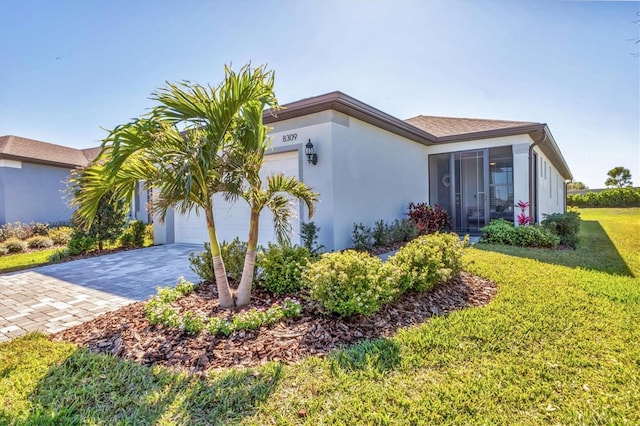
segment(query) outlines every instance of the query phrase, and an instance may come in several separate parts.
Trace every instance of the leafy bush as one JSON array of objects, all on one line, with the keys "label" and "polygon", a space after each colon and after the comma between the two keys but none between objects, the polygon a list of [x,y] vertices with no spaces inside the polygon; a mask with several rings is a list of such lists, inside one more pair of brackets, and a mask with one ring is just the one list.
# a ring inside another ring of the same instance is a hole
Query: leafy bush
[{"label": "leafy bush", "polygon": [[397,219],[390,225],[388,225],[389,229],[389,233],[391,242],[398,242],[409,241],[413,239],[419,235],[419,231],[415,223],[408,219],[403,219],[401,220]]},{"label": "leafy bush", "polygon": [[145,225],[142,221],[134,220],[135,221],[130,221],[126,229],[120,238],[121,243],[124,247],[128,247],[139,248],[144,246],[145,238],[145,231],[146,233]]},{"label": "leafy bush", "polygon": [[580,207],[640,207],[640,188],[612,188],[597,192],[588,192],[584,194],[572,194],[567,196],[567,204],[571,206]]},{"label": "leafy bush", "polygon": [[373,257],[367,253],[353,250],[347,250],[343,252],[323,254],[319,261],[309,265],[302,274],[305,286],[309,288],[311,298],[317,301],[327,310],[345,317],[356,314],[369,315],[377,311],[381,305],[393,299],[398,293],[397,282],[402,279],[403,274],[395,265],[384,263],[377,257]]},{"label": "leafy bush", "polygon": [[28,244],[24,241],[18,239],[13,237],[4,241],[3,245],[7,249],[8,253],[20,253],[26,251]]},{"label": "leafy bush", "polygon": [[557,246],[560,242],[560,238],[541,226],[535,225],[528,225],[526,226],[520,226],[516,228],[516,236],[515,245],[525,247],[544,247],[551,248]]},{"label": "leafy bush", "polygon": [[92,250],[96,247],[96,239],[85,232],[79,229],[75,229],[72,233],[71,238],[67,244],[67,248],[70,255],[77,255],[84,254]]},{"label": "leafy bush", "polygon": [[259,285],[268,291],[275,294],[283,294],[299,291],[301,284],[301,278],[302,272],[309,262],[311,255],[307,248],[298,246],[278,245],[269,243],[267,249],[258,253],[257,260],[257,266],[259,271]]},{"label": "leafy bush", "polygon": [[384,220],[379,220],[375,222],[374,227],[372,231],[372,235],[374,242],[374,246],[385,246],[392,242],[391,231],[390,233],[390,228]]},{"label": "leafy bush", "polygon": [[9,253],[9,250],[5,247],[3,246],[5,245],[0,245],[0,256],[5,255]]},{"label": "leafy bush", "polygon": [[431,234],[451,227],[451,220],[447,212],[442,209],[440,205],[436,204],[432,207],[425,203],[409,203],[408,210],[408,217],[414,222],[418,228],[420,235]]},{"label": "leafy bush", "polygon": [[560,238],[560,243],[569,247],[576,248],[579,239],[578,237],[580,226],[580,216],[578,212],[573,211],[569,211],[565,213],[549,214],[543,214],[542,226]]},{"label": "leafy bush", "polygon": [[188,311],[181,316],[181,323],[180,328],[182,328],[185,333],[193,335],[193,334],[197,334],[205,328],[205,322],[203,318],[195,313]]},{"label": "leafy bush", "polygon": [[400,291],[403,292],[410,288],[420,292],[427,291],[438,283],[447,281],[459,273],[461,269],[461,260],[466,241],[460,241],[457,234],[437,233],[419,237],[409,243],[388,259],[388,263],[396,266],[404,272],[406,278],[400,281]]},{"label": "leafy bush", "polygon": [[145,225],[145,237],[147,241],[152,244],[154,240],[154,228],[152,223],[149,223]]},{"label": "leafy bush", "polygon": [[525,247],[556,247],[560,242],[560,238],[541,226],[535,225],[528,225],[515,227],[512,223],[502,219],[492,221],[488,226],[486,226],[480,229],[482,236],[482,242],[492,244],[501,244]]},{"label": "leafy bush", "polygon": [[302,240],[303,246],[314,256],[319,254],[325,249],[324,245],[319,245],[318,242],[320,228],[316,226],[314,222],[310,222],[306,223],[302,223],[300,235]]},{"label": "leafy bush", "polygon": [[32,222],[29,226],[31,231],[32,236],[44,236],[44,237],[48,236],[49,227],[49,223],[36,223]]},{"label": "leafy bush", "polygon": [[66,259],[70,256],[69,250],[67,249],[58,249],[48,257],[47,261],[50,263],[56,263],[62,261]]},{"label": "leafy bush", "polygon": [[[221,254],[225,267],[227,276],[238,282],[241,279],[247,247],[246,243],[241,241],[236,237],[232,242],[228,243],[224,242],[221,245]],[[204,243],[204,250],[197,255],[193,252],[189,255],[190,267],[192,271],[205,281],[211,282],[215,281],[215,277],[213,267],[213,261],[209,243]]]},{"label": "leafy bush", "polygon": [[26,240],[26,242],[29,248],[47,248],[51,247],[55,244],[54,243],[52,239],[48,237],[40,235],[36,235]]},{"label": "leafy bush", "polygon": [[354,223],[353,228],[352,235],[353,247],[357,250],[365,251],[371,248],[373,244],[373,238],[371,228],[360,223]]},{"label": "leafy bush", "polygon": [[488,225],[480,229],[482,237],[481,241],[485,243],[492,244],[516,245],[516,229],[513,223],[503,219],[497,219],[491,221]]},{"label": "leafy bush", "polygon": [[70,240],[73,232],[73,228],[65,226],[58,227],[49,229],[47,236],[53,240],[54,244],[61,245],[66,245]]}]

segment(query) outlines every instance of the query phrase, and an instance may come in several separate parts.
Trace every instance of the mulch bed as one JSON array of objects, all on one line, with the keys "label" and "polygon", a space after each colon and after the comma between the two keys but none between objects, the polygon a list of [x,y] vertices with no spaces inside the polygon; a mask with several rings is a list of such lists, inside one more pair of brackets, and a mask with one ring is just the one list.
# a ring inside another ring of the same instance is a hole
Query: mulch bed
[{"label": "mulch bed", "polygon": [[[240,366],[253,366],[272,361],[295,363],[309,356],[324,356],[337,349],[364,340],[391,336],[400,328],[420,324],[435,316],[466,307],[485,305],[493,299],[497,290],[496,284],[463,272],[459,277],[438,286],[428,293],[410,293],[400,300],[385,306],[377,313],[369,317],[359,316],[344,318],[334,315],[320,314],[320,307],[313,301],[301,299],[303,310],[301,317],[283,320],[275,325],[252,331],[237,331],[226,337],[214,337],[205,332],[192,337],[179,330],[151,324],[143,315],[143,302],[134,303],[85,323],[51,335],[51,339],[71,342],[88,348],[95,353],[110,354],[146,365],[161,365],[197,373],[212,369]],[[174,306],[209,315],[231,315],[233,311],[219,311],[215,294],[215,285],[203,282],[193,294],[179,300]],[[281,299],[256,289],[253,294],[251,307],[267,308]]]}]

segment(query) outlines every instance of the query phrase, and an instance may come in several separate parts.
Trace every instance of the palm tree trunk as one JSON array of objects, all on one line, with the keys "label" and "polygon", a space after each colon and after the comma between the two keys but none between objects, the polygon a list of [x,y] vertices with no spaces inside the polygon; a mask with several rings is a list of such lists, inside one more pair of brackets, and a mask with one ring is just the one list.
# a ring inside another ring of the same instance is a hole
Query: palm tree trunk
[{"label": "palm tree trunk", "polygon": [[237,299],[236,300],[238,306],[243,306],[250,303],[252,284],[254,274],[259,226],[259,216],[260,212],[252,209],[251,213],[249,237],[241,281],[236,294]]},{"label": "palm tree trunk", "polygon": [[219,306],[222,308],[230,308],[234,306],[234,300],[230,289],[226,272],[222,258],[219,242],[217,238],[213,216],[213,206],[209,205],[205,212],[212,258],[215,278],[218,294]]}]

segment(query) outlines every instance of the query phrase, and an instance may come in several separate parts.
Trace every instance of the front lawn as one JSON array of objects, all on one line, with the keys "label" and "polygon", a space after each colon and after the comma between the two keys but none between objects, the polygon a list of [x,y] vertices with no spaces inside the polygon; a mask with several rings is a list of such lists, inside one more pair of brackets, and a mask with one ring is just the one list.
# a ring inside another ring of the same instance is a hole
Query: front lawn
[{"label": "front lawn", "polygon": [[640,424],[640,261],[640,209],[582,209],[583,226],[577,251],[536,250],[479,245],[467,252],[465,270],[498,283],[498,295],[488,306],[461,310],[403,330],[391,338],[362,342],[324,358],[310,357],[295,366],[272,363],[257,368],[220,370],[201,379],[159,368],[152,369],[104,355],[94,355],[65,343],[54,343],[39,335],[30,335],[0,345],[0,423],[31,424],[59,423],[122,424],[441,424]]}]

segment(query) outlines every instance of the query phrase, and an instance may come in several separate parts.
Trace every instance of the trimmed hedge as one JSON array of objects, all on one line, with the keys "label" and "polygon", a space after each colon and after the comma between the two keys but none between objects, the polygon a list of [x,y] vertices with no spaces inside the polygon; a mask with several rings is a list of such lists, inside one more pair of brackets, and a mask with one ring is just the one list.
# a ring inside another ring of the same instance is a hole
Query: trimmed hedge
[{"label": "trimmed hedge", "polygon": [[571,206],[580,207],[640,207],[640,188],[612,188],[597,192],[588,192],[584,195],[576,194],[567,195],[567,204]]}]

